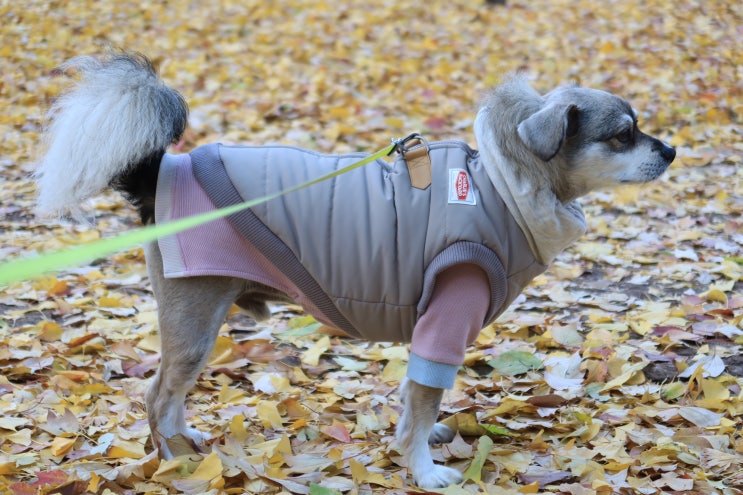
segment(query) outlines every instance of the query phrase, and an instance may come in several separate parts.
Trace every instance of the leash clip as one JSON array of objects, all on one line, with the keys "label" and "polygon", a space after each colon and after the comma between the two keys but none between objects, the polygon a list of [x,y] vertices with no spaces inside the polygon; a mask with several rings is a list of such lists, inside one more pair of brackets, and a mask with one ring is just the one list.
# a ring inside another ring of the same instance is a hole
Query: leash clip
[{"label": "leash clip", "polygon": [[[390,153],[397,151],[406,162],[411,182],[411,186],[417,189],[426,189],[431,183],[431,162],[429,154],[430,145],[419,133],[412,133],[405,138],[391,139],[394,146]],[[421,144],[424,145],[415,149],[411,149]]]},{"label": "leash clip", "polygon": [[[412,147],[422,143],[427,149],[429,146],[427,141],[420,133],[414,132],[403,138],[392,138],[391,141],[395,146],[389,153],[388,156],[395,152],[403,155]],[[410,146],[406,146],[412,141],[419,141]]]}]

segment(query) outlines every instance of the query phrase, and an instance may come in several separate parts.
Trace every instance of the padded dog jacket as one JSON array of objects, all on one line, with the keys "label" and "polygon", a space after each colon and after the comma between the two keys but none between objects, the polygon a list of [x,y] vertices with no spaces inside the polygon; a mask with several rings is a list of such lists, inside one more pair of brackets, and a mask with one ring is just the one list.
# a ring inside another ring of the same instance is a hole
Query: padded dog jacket
[{"label": "padded dog jacket", "polygon": [[[229,217],[159,241],[166,277],[210,275],[237,276],[264,283],[288,293],[320,320],[351,335],[374,341],[411,342],[416,322],[426,312],[438,275],[451,266],[474,264],[487,274],[490,303],[480,329],[496,319],[531,279],[547,268],[536,260],[523,234],[484,170],[478,152],[458,140],[430,143],[432,184],[425,189],[412,188],[404,156],[399,156],[392,164],[380,159],[342,175],[280,197]],[[324,155],[308,150],[284,146],[239,147],[214,144],[198,147],[189,156],[164,155],[158,182],[156,217],[158,222],[231,205],[284,190],[363,159],[366,154]],[[240,268],[241,253],[263,268]],[[269,274],[278,271],[281,282]],[[455,321],[450,331],[457,332]],[[187,237],[199,237],[196,243]]]},{"label": "padded dog jacket", "polygon": [[[412,189],[404,158],[400,158],[391,166],[381,159],[330,180],[296,191],[229,217],[231,225],[286,275],[339,330],[374,341],[410,341],[417,317],[425,311],[437,273],[455,264],[470,263],[480,266],[490,278],[491,302],[485,326],[496,318],[532,278],[547,268],[536,261],[523,235],[481,167],[478,153],[460,141],[430,143],[433,182],[426,190]],[[199,147],[191,153],[194,175],[215,206],[224,207],[280,191],[338,169],[364,158],[364,154],[324,155],[308,150],[282,146],[244,147],[213,145]]]}]

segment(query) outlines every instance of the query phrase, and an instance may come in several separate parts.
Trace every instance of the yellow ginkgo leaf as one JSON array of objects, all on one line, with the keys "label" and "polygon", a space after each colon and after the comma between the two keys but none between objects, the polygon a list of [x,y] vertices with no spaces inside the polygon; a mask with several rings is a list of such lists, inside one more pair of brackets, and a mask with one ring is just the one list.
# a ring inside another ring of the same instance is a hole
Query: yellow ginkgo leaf
[{"label": "yellow ginkgo leaf", "polygon": [[189,477],[190,479],[205,480],[212,480],[217,477],[221,477],[222,470],[223,468],[222,463],[219,457],[215,452],[212,452],[206,456],[198,466],[194,472]]},{"label": "yellow ginkgo leaf", "polygon": [[138,459],[143,457],[146,455],[143,444],[138,441],[132,440],[123,440],[119,439],[114,441],[107,454],[110,458],[125,458]]},{"label": "yellow ginkgo leaf", "polygon": [[260,420],[265,428],[272,428],[276,429],[283,427],[283,421],[277,407],[276,402],[265,400],[258,402],[256,409]]},{"label": "yellow ginkgo leaf", "polygon": [[63,437],[59,436],[54,438],[52,442],[50,450],[53,455],[58,456],[63,455],[70,451],[75,444],[76,438],[74,437]]}]

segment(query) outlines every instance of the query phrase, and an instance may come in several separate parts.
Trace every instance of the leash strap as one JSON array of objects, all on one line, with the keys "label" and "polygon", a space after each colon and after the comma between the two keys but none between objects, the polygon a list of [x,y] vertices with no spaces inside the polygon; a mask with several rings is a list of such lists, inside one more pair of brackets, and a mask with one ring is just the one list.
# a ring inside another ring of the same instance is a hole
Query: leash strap
[{"label": "leash strap", "polygon": [[47,253],[32,257],[14,260],[0,264],[0,286],[23,280],[30,279],[68,266],[81,264],[100,257],[186,230],[255,206],[284,195],[341,175],[363,166],[371,162],[390,155],[398,145],[394,141],[389,146],[361,160],[330,173],[281,191],[249,201],[209,212],[161,224],[142,227],[116,236],[69,248]]}]

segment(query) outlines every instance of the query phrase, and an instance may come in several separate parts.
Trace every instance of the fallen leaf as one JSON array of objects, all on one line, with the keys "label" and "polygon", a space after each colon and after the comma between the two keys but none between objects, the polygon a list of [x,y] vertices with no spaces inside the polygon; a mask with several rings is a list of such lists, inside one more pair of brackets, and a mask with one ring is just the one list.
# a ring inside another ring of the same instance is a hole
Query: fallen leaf
[{"label": "fallen leaf", "polygon": [[272,401],[263,400],[258,402],[256,409],[259,418],[265,428],[271,428],[275,429],[283,427],[283,421],[277,407],[276,403]]},{"label": "fallen leaf", "polygon": [[488,364],[501,374],[506,375],[520,375],[532,370],[537,370],[542,369],[543,365],[540,359],[530,352],[515,350],[511,350],[499,355],[499,356],[488,361]]},{"label": "fallen leaf", "polygon": [[481,480],[482,470],[489,453],[493,447],[493,441],[487,436],[483,436],[478,439],[478,443],[474,458],[471,464],[463,474],[463,479],[478,482]]},{"label": "fallen leaf", "polygon": [[350,443],[352,440],[349,432],[345,425],[339,421],[334,419],[331,426],[322,427],[321,430],[322,433],[343,443]]}]

